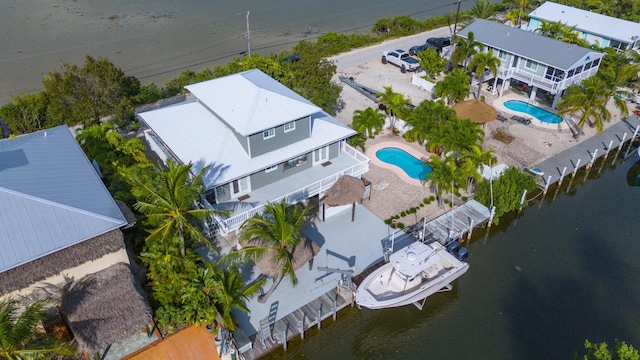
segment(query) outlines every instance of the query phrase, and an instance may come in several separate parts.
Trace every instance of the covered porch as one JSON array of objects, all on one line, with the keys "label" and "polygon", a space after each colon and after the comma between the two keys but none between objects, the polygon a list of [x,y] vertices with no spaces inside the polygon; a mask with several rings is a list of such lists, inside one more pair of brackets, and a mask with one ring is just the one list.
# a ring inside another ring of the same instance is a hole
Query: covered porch
[{"label": "covered porch", "polygon": [[339,156],[334,158],[329,161],[250,192],[240,200],[238,199],[218,204],[212,204],[203,197],[202,202],[204,208],[230,211],[231,215],[225,218],[214,214],[207,229],[212,233],[218,230],[224,235],[238,230],[243,222],[256,214],[262,213],[265,205],[270,202],[278,202],[285,198],[290,203],[297,203],[322,193],[330,188],[341,175],[350,175],[358,178],[369,170],[369,158],[349,145],[344,144]]},{"label": "covered porch", "polygon": [[[551,108],[555,109],[563,91],[571,85],[576,84],[589,77],[597,73],[598,67],[592,67],[577,74],[572,71],[566,72],[569,77],[564,77],[565,72],[562,70],[554,69],[551,73],[544,76],[540,76],[521,71],[517,68],[504,68],[502,67],[498,69],[498,75],[495,79],[492,89],[492,95],[498,94],[501,97],[505,90],[509,89],[511,79],[517,80],[531,87],[531,95],[530,100],[534,100],[538,89],[540,89],[554,95],[554,97]],[[498,80],[502,80],[500,85]]]}]

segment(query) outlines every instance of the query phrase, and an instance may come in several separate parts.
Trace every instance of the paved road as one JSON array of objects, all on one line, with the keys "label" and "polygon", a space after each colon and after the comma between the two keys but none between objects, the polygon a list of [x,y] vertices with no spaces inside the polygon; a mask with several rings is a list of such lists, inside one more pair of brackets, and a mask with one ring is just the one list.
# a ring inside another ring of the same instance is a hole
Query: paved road
[{"label": "paved road", "polygon": [[450,36],[451,32],[448,26],[430,31],[397,39],[389,40],[379,44],[337,55],[330,58],[335,61],[338,73],[342,72],[346,69],[358,66],[373,59],[379,59],[384,50],[393,49],[402,49],[407,50],[413,46],[423,44],[428,37],[437,37]]}]

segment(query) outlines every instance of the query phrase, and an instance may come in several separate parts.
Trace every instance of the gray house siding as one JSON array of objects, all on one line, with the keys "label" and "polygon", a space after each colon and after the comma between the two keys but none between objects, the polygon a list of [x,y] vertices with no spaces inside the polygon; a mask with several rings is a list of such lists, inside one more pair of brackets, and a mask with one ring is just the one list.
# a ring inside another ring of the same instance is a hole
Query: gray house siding
[{"label": "gray house siding", "polygon": [[[276,182],[281,180],[287,177],[309,169],[313,166],[313,152],[306,153],[307,154],[283,163],[277,164],[277,169],[267,172],[263,170],[250,175],[251,191],[255,190]],[[229,183],[216,188],[216,198],[218,203],[219,203],[231,200],[231,195],[229,189]],[[340,154],[340,142],[329,145],[329,160],[338,157]]]},{"label": "gray house siding", "polygon": [[530,69],[532,68],[527,67],[527,63],[530,59],[520,58],[519,57],[517,67],[520,71],[521,72],[525,72],[534,75],[542,77],[545,75],[547,66],[543,64],[533,61],[535,60],[530,60],[535,64],[534,66],[536,70]]},{"label": "gray house siding", "polygon": [[249,136],[249,142],[251,151],[250,156],[254,157],[262,155],[281,148],[288,145],[307,138],[310,136],[310,117],[306,117],[295,121],[295,129],[285,132],[284,125],[279,126],[275,128],[275,136],[265,139],[262,132]]}]

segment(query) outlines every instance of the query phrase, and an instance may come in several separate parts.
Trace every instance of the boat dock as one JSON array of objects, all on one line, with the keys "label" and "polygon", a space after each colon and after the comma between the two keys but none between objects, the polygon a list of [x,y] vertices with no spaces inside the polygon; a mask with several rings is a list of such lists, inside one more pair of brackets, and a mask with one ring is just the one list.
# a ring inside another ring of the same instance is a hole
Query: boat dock
[{"label": "boat dock", "polygon": [[305,331],[315,326],[320,330],[323,320],[332,317],[335,322],[338,311],[348,306],[352,305],[353,291],[339,287],[328,292],[297,310],[276,321],[268,317],[261,320],[259,332],[249,338],[252,343],[252,348],[241,353],[241,358],[247,360],[257,359],[281,346],[287,349],[287,342],[297,336],[300,336],[303,340]]},{"label": "boat dock", "polygon": [[634,115],[622,120],[592,137],[587,139],[564,151],[536,165],[536,181],[540,189],[546,192],[549,186],[555,183],[561,183],[564,178],[569,175],[574,176],[577,171],[583,167],[590,168],[597,159],[601,157],[606,158],[610,152],[615,151],[619,154],[623,145],[630,140],[636,138],[640,135],[640,121],[637,115]]},{"label": "boat dock", "polygon": [[470,200],[428,222],[415,224],[405,229],[405,232],[410,235],[413,239],[421,241],[429,241],[434,239],[442,244],[446,243],[448,238],[453,239],[457,239],[462,238],[466,233],[469,238],[474,228],[488,221],[491,216],[490,210],[485,206],[474,200]]}]

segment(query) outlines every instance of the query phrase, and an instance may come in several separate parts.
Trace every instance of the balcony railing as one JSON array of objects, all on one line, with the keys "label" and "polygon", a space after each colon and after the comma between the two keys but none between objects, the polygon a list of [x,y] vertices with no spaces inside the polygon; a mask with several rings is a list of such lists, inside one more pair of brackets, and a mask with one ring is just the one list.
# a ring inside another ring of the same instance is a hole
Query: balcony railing
[{"label": "balcony railing", "polygon": [[[315,182],[308,184],[303,187],[279,197],[272,199],[271,202],[276,203],[281,201],[286,198],[287,203],[294,204],[319,194],[329,189],[337,180],[340,176],[347,175],[358,177],[368,171],[369,167],[369,158],[352,147],[345,143],[342,151],[358,161],[358,163]],[[267,203],[264,203],[243,212],[235,213],[231,216],[227,218],[217,215],[213,215],[212,219],[216,224],[219,230],[225,235],[231,232],[238,230],[244,221],[254,216],[263,212]],[[203,200],[203,202],[206,208],[213,209],[212,205]]]},{"label": "balcony railing", "polygon": [[584,79],[593,75],[597,72],[598,67],[594,67],[571,77],[560,80],[556,78],[548,79],[545,77],[531,74],[518,69],[519,68],[500,68],[498,74],[499,78],[506,79],[512,78],[526,83],[541,89],[554,93],[565,89],[571,85],[581,82]]}]

